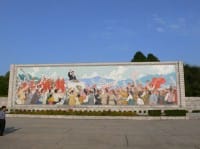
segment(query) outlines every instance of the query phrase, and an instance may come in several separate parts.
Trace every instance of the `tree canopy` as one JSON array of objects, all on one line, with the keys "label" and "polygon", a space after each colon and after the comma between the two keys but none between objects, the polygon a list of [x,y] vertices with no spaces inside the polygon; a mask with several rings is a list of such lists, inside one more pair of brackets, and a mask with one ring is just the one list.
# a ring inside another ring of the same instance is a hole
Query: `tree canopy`
[{"label": "tree canopy", "polygon": [[8,92],[9,80],[9,72],[7,72],[4,76],[0,76],[0,96],[8,96]]},{"label": "tree canopy", "polygon": [[140,51],[137,51],[133,57],[131,61],[132,62],[154,62],[152,61],[157,62],[161,61],[155,56],[151,53],[148,54],[147,57]]},{"label": "tree canopy", "polygon": [[196,66],[191,66],[187,64],[185,65],[184,66],[184,72],[185,86],[185,90],[186,96],[200,96],[200,67]]}]

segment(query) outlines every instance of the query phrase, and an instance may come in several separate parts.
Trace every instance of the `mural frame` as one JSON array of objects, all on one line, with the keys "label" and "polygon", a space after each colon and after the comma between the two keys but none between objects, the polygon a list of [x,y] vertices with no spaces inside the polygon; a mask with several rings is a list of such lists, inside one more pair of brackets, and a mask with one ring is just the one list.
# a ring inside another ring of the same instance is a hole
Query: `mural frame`
[{"label": "mural frame", "polygon": [[[181,62],[133,62],[125,63],[119,62],[121,63],[78,63],[58,64],[15,64],[11,65],[10,70],[9,90],[8,101],[8,108],[12,109],[67,109],[71,108],[81,110],[103,110],[107,109],[112,110],[124,110],[145,109],[171,109],[184,108],[185,106],[185,91],[184,80],[183,63]],[[143,106],[137,105],[130,106],[126,105],[119,105],[115,106],[111,105],[86,105],[76,106],[72,107],[68,105],[19,105],[15,103],[17,76],[17,70],[21,68],[25,68],[38,67],[42,68],[45,67],[77,67],[82,66],[86,67],[93,66],[97,67],[100,66],[150,66],[154,65],[175,65],[176,79],[177,87],[176,85],[177,93],[177,97],[178,101],[176,105],[141,105]]]}]

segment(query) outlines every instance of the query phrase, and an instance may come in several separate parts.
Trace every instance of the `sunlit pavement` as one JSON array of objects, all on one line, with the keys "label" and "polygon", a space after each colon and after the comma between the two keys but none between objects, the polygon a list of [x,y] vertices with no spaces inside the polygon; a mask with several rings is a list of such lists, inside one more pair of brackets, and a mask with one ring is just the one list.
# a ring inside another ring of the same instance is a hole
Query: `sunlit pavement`
[{"label": "sunlit pavement", "polygon": [[7,120],[5,135],[0,137],[0,149],[127,149],[125,148],[135,149],[200,149],[200,120],[88,120],[84,119],[84,120],[79,119],[75,120],[70,119],[38,118],[12,118],[8,117]]}]

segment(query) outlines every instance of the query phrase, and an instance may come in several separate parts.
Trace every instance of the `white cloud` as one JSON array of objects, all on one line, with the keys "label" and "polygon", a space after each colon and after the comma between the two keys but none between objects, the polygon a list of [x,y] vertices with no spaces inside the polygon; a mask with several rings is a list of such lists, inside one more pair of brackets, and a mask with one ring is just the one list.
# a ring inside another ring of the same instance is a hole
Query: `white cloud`
[{"label": "white cloud", "polygon": [[187,28],[186,27],[186,19],[182,17],[180,18],[176,18],[172,20],[166,20],[165,18],[161,17],[156,14],[154,14],[152,19],[153,21],[153,25],[152,25],[155,29],[158,32],[163,33],[161,32],[172,31],[177,31],[183,29]]},{"label": "white cloud", "polygon": [[29,72],[32,76],[36,76],[39,71],[39,67],[33,67],[32,70],[34,70]]},{"label": "white cloud", "polygon": [[33,71],[36,73],[39,72],[39,67],[33,67]]},{"label": "white cloud", "polygon": [[168,28],[175,29],[179,29],[181,27],[177,24],[172,24],[168,26],[170,27]]},{"label": "white cloud", "polygon": [[122,66],[119,66],[118,68],[110,72],[111,73],[103,77],[108,78],[110,78],[115,80],[119,80],[123,78],[123,76],[124,72],[128,69]]},{"label": "white cloud", "polygon": [[155,23],[162,25],[166,25],[166,21],[162,18],[155,14],[154,16],[153,14],[153,19]]},{"label": "white cloud", "polygon": [[161,27],[157,27],[156,30],[158,32],[165,32],[165,29]]},{"label": "white cloud", "polygon": [[145,76],[146,75],[160,75],[171,74],[169,73],[175,72],[175,67],[171,65],[167,65],[165,66],[157,65],[159,66],[155,66],[145,67],[137,70],[139,75],[137,77],[138,79]]},{"label": "white cloud", "polygon": [[89,75],[88,74],[84,74],[84,75],[80,77],[82,78],[92,78],[98,76],[99,76],[97,72],[93,72],[93,73]]}]

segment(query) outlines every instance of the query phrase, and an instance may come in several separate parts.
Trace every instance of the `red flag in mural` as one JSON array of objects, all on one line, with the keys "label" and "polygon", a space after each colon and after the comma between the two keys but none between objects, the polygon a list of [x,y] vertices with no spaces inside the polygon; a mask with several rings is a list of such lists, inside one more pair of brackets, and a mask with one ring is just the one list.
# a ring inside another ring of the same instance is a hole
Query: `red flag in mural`
[{"label": "red flag in mural", "polygon": [[157,78],[152,78],[151,85],[152,83],[152,87],[153,86],[157,89],[158,87],[159,89],[162,83],[163,85],[166,81],[165,78],[161,77]]}]

